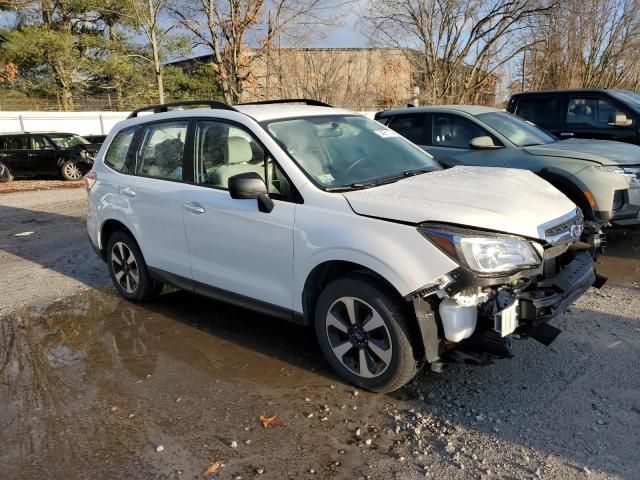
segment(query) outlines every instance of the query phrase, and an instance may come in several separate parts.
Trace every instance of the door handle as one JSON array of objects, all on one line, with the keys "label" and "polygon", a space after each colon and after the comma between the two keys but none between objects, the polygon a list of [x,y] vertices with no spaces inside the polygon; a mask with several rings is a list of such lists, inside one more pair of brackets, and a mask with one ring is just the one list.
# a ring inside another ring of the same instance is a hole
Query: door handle
[{"label": "door handle", "polygon": [[187,210],[195,214],[201,214],[205,213],[205,209],[199,204],[195,202],[191,202],[187,203],[183,203],[183,207]]},{"label": "door handle", "polygon": [[574,135],[574,133],[570,132],[561,132],[560,135],[562,137],[573,137]]},{"label": "door handle", "polygon": [[125,188],[121,188],[120,192],[125,195],[132,197],[134,197],[136,196],[136,192],[134,191],[129,187],[123,187]]}]

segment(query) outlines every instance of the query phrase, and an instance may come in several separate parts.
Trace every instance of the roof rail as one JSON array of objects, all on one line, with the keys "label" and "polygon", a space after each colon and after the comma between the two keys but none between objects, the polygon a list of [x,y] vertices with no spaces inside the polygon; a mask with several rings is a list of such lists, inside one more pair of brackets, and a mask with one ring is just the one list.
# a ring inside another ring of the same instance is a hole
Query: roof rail
[{"label": "roof rail", "polygon": [[333,106],[323,102],[317,100],[309,99],[277,99],[275,100],[268,100],[249,102],[241,103],[236,105],[255,105],[274,104],[297,103],[302,103],[311,106],[318,106],[329,107],[333,108]]},{"label": "roof rail", "polygon": [[167,112],[171,108],[190,106],[205,105],[212,108],[237,111],[234,107],[223,102],[214,100],[194,100],[192,101],[185,101],[153,105],[134,110],[127,118],[133,118],[137,117],[139,113],[149,111],[155,113]]}]

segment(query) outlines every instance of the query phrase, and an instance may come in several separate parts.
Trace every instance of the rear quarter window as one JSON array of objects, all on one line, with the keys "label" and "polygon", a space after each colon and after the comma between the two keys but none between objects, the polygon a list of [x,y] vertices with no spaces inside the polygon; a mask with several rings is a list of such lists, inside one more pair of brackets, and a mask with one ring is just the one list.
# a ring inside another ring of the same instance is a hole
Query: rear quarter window
[{"label": "rear quarter window", "polygon": [[120,131],[116,134],[108,148],[104,158],[104,163],[111,168],[121,173],[131,173],[129,166],[130,165],[128,152],[136,130],[133,126]]}]

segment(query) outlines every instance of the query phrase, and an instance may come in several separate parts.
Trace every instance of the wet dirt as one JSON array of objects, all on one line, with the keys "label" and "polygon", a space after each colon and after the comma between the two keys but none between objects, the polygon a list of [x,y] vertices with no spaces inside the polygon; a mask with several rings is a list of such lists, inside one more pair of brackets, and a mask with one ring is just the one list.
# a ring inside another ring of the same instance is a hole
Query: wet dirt
[{"label": "wet dirt", "polygon": [[608,277],[615,282],[640,284],[640,229],[633,230],[623,229],[610,231],[606,234],[608,242],[605,251],[605,255],[600,259],[598,267],[598,272]]}]

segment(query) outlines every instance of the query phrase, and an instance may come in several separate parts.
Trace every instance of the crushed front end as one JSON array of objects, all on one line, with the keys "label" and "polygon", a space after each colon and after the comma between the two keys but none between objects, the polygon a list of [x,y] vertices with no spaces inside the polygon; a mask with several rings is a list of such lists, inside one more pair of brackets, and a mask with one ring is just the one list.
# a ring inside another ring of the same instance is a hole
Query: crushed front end
[{"label": "crushed front end", "polygon": [[521,338],[531,337],[548,346],[561,331],[548,322],[562,313],[592,286],[600,288],[607,279],[595,273],[593,259],[600,247],[600,239],[591,233],[583,234],[583,217],[578,209],[574,214],[540,227],[540,239],[532,239],[491,232],[482,232],[450,225],[423,224],[419,228],[422,234],[459,263],[461,267],[450,272],[435,283],[413,293],[413,301],[424,344],[427,361],[437,370],[442,363],[451,362],[478,364],[491,363],[494,358],[508,358],[513,356],[511,345],[513,336]]}]

